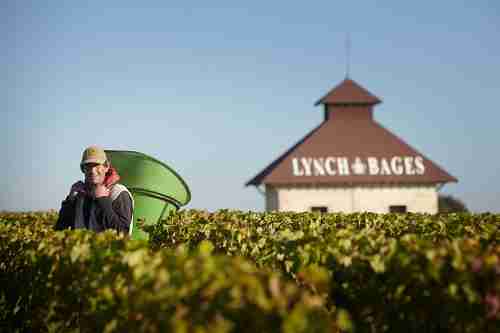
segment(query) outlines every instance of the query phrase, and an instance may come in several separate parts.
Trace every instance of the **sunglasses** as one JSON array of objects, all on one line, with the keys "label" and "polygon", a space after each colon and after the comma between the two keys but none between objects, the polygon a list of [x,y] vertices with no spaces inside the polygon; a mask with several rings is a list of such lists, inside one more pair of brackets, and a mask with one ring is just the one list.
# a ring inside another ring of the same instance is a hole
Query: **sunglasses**
[{"label": "sunglasses", "polygon": [[100,166],[104,166],[104,164],[94,163],[86,163],[81,166],[82,171],[85,172],[91,171],[94,168]]}]

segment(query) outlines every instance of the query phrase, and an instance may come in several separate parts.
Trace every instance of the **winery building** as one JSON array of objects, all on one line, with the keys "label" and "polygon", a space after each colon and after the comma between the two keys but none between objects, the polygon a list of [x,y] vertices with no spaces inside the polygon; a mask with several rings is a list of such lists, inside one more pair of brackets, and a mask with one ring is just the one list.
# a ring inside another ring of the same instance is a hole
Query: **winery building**
[{"label": "winery building", "polygon": [[443,185],[449,182],[458,182],[455,178],[393,133],[374,120],[374,107],[382,101],[353,80],[346,78],[315,104],[324,106],[324,121],[305,136],[249,181],[245,185],[263,186],[265,190],[266,204],[266,211],[287,211],[356,212],[365,211],[381,213],[394,212],[417,212],[436,213],[438,209],[438,192]]}]

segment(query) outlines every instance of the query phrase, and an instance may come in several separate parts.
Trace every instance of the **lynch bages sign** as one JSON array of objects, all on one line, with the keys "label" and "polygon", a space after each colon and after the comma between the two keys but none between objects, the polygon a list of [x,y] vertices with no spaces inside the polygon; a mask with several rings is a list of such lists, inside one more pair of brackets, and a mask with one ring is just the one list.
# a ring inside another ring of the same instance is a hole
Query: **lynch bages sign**
[{"label": "lynch bages sign", "polygon": [[292,171],[294,176],[302,177],[303,176],[333,176],[368,175],[372,176],[383,175],[404,176],[425,175],[425,168],[423,156],[395,156],[388,158],[367,157],[365,158],[357,157],[353,158],[329,156],[318,158],[304,157],[292,158]]}]

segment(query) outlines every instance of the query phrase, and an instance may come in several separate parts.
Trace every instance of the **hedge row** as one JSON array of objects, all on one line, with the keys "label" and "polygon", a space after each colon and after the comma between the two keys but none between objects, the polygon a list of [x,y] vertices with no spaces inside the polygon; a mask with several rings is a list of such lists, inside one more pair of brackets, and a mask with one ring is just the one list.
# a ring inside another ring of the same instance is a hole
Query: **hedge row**
[{"label": "hedge row", "polygon": [[287,281],[277,273],[256,268],[249,260],[212,254],[213,244],[203,241],[193,250],[181,245],[174,250],[151,250],[147,243],[127,239],[110,231],[100,234],[80,230],[57,232],[50,230],[56,214],[18,214],[18,223],[14,214],[4,214],[0,216],[0,331],[36,332],[125,332],[158,332],[162,331],[187,332],[314,332],[338,331],[342,327],[347,329],[351,326],[347,312],[342,310],[327,312],[321,297],[300,289],[293,281]]},{"label": "hedge row", "polygon": [[181,211],[147,230],[150,234],[150,243],[131,241],[109,232],[97,235],[83,231],[54,232],[50,229],[57,217],[56,213],[0,213],[0,286],[10,286],[0,293],[0,313],[3,327],[10,330],[66,331],[76,329],[87,331],[254,331],[327,332],[331,331],[388,332],[500,332],[500,214],[461,214],[437,215],[415,214],[369,214],[259,213],[222,210],[214,213],[199,211]]},{"label": "hedge row", "polygon": [[[325,298],[329,308],[344,308],[349,310],[358,331],[385,331],[436,332],[440,331],[471,332],[500,331],[500,215],[490,214],[475,215],[471,214],[432,215],[418,214],[368,214],[258,213],[222,210],[218,212],[186,211],[171,215],[168,219],[150,229],[151,245],[156,248],[168,248],[183,244],[194,246],[207,240],[215,245],[217,253],[247,257],[261,267],[267,267],[284,272],[297,281]],[[323,275],[327,279],[317,279]]]}]

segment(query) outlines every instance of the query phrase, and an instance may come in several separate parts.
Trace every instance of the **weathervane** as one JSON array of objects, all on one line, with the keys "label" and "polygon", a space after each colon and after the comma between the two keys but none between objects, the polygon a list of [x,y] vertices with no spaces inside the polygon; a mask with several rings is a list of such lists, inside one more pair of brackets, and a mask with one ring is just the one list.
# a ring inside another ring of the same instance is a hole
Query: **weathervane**
[{"label": "weathervane", "polygon": [[350,35],[348,32],[346,35],[346,73],[346,78],[349,78],[350,62],[350,45],[351,47]]}]

